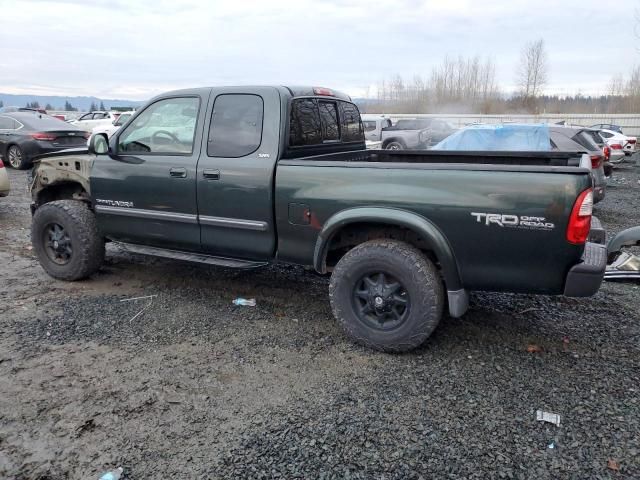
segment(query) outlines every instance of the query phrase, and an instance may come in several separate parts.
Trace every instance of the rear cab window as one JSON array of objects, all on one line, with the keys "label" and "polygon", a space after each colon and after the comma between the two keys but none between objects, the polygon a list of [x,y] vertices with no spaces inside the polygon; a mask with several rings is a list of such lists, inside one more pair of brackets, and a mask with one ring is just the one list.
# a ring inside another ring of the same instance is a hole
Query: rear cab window
[{"label": "rear cab window", "polygon": [[357,107],[352,103],[342,100],[310,98],[298,98],[292,100],[289,124],[289,147],[296,147],[315,146],[331,143],[347,143],[364,142],[364,130]]}]

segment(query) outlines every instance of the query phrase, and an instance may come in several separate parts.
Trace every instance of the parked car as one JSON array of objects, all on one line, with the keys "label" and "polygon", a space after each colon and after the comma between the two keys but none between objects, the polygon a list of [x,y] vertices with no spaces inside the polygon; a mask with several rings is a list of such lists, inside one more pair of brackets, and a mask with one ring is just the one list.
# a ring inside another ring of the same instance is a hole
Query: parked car
[{"label": "parked car", "polygon": [[331,273],[329,296],[334,315],[347,334],[359,343],[384,351],[405,351],[422,344],[436,327],[447,304],[450,316],[459,317],[467,310],[469,290],[588,296],[598,291],[606,265],[605,247],[587,241],[591,228],[593,190],[588,155],[570,152],[461,152],[364,150],[365,138],[357,107],[343,94],[325,88],[276,86],[200,88],[170,92],[153,99],[107,142],[103,134],[92,135],[87,153],[61,153],[38,161],[32,185],[32,240],[35,253],[46,272],[57,279],[78,280],[98,271],[105,255],[105,240],[115,241],[131,252],[247,269],[278,261],[314,267],[318,273]]},{"label": "parked car", "polygon": [[382,129],[392,127],[392,121],[387,117],[381,115],[363,114],[361,117],[366,141],[381,142],[382,133]]},{"label": "parked car", "polygon": [[10,191],[10,183],[9,179],[8,174],[4,166],[3,162],[0,162],[0,197],[4,197],[8,195]]},{"label": "parked car", "polygon": [[612,124],[595,124],[597,125],[593,125],[589,128],[592,128],[600,130],[610,130],[618,133],[623,134],[622,128],[618,125]]},{"label": "parked car", "polygon": [[69,122],[71,124],[79,127],[87,131],[91,132],[93,128],[100,127],[107,127],[113,124],[116,120],[119,114],[106,111],[94,111],[82,115],[78,118]]},{"label": "parked car", "polygon": [[118,117],[114,119],[112,123],[106,126],[104,125],[100,125],[93,128],[92,133],[103,133],[110,137],[123,125],[128,121],[135,112],[136,111],[127,111],[119,114]]},{"label": "parked car", "polygon": [[411,129],[409,128],[420,129],[427,128],[430,130],[431,144],[435,144],[443,140],[458,130],[450,123],[442,119],[426,117],[420,117],[415,119],[400,119],[396,124],[397,128]]},{"label": "parked car", "polygon": [[427,149],[431,144],[431,129],[428,127],[421,127],[420,123],[415,122],[411,120],[398,120],[394,126],[382,128],[380,135],[383,149],[394,150],[418,150]]},{"label": "parked car", "polygon": [[617,164],[624,160],[624,154],[621,149],[613,150],[606,142],[604,138],[601,134],[601,130],[590,128],[584,131],[591,136],[593,140],[604,153],[604,160],[603,167],[605,175],[608,179],[613,173],[613,164]]},{"label": "parked car", "polygon": [[617,151],[624,154],[620,159],[620,162],[614,162],[612,157],[612,163],[619,163],[624,161],[624,155],[629,155],[634,154],[637,140],[637,137],[630,137],[616,131],[605,129],[599,129],[600,134],[605,140],[607,144],[613,151]]},{"label": "parked car", "polygon": [[572,152],[584,152],[589,154],[594,181],[594,204],[605,198],[606,178],[604,172],[604,151],[596,145],[584,127],[575,127],[556,124],[551,125],[543,124],[525,124],[509,123],[507,124],[475,124],[458,131],[434,146],[433,150],[462,151],[511,151],[515,150],[524,151],[548,151],[552,150]]},{"label": "parked car", "polygon": [[12,167],[18,169],[27,169],[31,164],[33,157],[45,153],[81,146],[85,146],[90,134],[86,131],[50,116],[34,112],[15,112],[13,113],[0,114],[0,155],[3,161],[7,163]]}]

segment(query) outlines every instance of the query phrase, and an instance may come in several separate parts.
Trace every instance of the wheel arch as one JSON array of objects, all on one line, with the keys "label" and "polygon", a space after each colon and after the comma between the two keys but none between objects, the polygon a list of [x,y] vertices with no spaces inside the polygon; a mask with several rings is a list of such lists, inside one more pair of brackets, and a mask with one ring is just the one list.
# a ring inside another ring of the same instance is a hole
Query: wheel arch
[{"label": "wheel arch", "polygon": [[338,233],[351,225],[364,224],[404,228],[418,235],[419,239],[424,242],[433,253],[440,265],[447,288],[457,290],[463,288],[456,260],[452,249],[443,233],[439,230],[437,226],[427,219],[414,213],[399,209],[375,207],[359,207],[340,211],[333,215],[324,225],[317,239],[314,254],[314,268],[320,273],[327,273],[327,267],[326,262],[331,243]]},{"label": "wheel arch", "polygon": [[81,182],[71,179],[64,179],[51,184],[40,185],[32,190],[32,197],[33,201],[31,207],[32,215],[39,206],[58,200],[77,200],[82,201],[90,205],[90,200],[89,193]]}]

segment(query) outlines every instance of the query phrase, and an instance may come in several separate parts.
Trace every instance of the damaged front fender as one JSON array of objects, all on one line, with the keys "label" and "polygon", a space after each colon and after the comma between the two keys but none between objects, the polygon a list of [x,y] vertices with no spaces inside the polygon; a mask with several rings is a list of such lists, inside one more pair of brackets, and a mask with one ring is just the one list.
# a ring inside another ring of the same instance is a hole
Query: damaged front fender
[{"label": "damaged front fender", "polygon": [[90,200],[90,173],[95,157],[84,150],[80,152],[61,152],[41,157],[35,160],[29,187],[32,198],[32,212],[41,205],[50,201],[66,198],[76,198],[82,200]]}]

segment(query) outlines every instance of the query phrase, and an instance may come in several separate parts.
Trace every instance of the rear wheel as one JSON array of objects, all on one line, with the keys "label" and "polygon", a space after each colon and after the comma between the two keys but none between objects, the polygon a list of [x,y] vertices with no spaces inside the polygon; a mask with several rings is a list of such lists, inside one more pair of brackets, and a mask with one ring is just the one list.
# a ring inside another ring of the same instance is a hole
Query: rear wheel
[{"label": "rear wheel", "polygon": [[7,159],[8,163],[12,168],[19,169],[26,169],[29,163],[20,147],[16,145],[11,145],[7,151]]},{"label": "rear wheel", "polygon": [[35,252],[44,270],[54,278],[70,281],[86,278],[97,271],[103,263],[105,251],[104,240],[99,233],[95,216],[85,203],[73,200],[62,200],[45,204],[37,209],[32,220],[31,237]]},{"label": "rear wheel", "polygon": [[402,142],[396,141],[390,141],[385,147],[385,149],[392,150],[401,150],[405,149],[405,147]]},{"label": "rear wheel", "polygon": [[334,315],[347,334],[358,343],[378,350],[394,352],[408,351],[422,344],[435,329],[441,318],[444,304],[444,288],[434,265],[419,250],[408,244],[394,240],[382,239],[360,244],[348,252],[337,264],[331,278],[329,294]]}]

